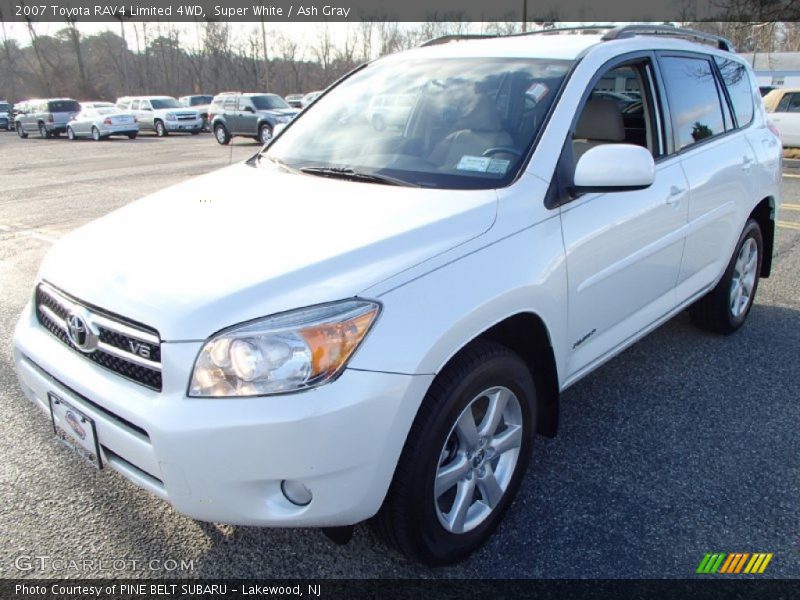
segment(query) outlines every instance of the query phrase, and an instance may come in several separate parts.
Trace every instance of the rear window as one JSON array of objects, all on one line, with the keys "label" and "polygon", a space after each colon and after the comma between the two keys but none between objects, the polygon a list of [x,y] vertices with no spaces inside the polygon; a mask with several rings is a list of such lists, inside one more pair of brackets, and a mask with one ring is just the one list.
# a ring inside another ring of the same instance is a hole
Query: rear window
[{"label": "rear window", "polygon": [[753,119],[754,109],[753,90],[746,67],[740,62],[719,57],[714,57],[726,87],[731,101],[738,126],[743,127],[749,124]]},{"label": "rear window", "polygon": [[705,59],[680,57],[665,57],[661,59],[662,72],[665,82],[671,114],[678,138],[678,148],[682,149],[725,132],[723,111],[715,78],[709,61]]},{"label": "rear window", "polygon": [[48,112],[56,113],[67,112],[78,112],[82,109],[77,101],[67,100],[61,100],[57,101],[48,101]]},{"label": "rear window", "polygon": [[11,105],[7,103],[0,103],[0,112],[9,112],[11,109]]},{"label": "rear window", "polygon": [[190,106],[194,106],[205,105],[211,103],[213,99],[211,96],[195,96],[190,99]]}]

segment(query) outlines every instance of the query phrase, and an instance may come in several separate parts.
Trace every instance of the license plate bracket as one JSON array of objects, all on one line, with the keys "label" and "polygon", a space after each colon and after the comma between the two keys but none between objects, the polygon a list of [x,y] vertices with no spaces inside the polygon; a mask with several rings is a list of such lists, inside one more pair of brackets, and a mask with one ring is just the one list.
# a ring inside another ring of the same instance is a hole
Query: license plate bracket
[{"label": "license plate bracket", "polygon": [[63,443],[95,468],[99,470],[103,468],[96,432],[95,421],[57,394],[49,392],[48,397],[50,407],[51,419],[54,433]]}]

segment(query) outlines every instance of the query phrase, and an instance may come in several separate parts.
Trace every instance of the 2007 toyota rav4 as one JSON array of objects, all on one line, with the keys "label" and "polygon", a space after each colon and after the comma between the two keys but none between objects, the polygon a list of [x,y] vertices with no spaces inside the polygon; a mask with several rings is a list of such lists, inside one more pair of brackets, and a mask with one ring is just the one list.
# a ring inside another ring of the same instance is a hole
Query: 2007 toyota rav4
[{"label": "2007 toyota rav4", "polygon": [[[100,466],[108,465],[195,519],[248,525],[325,527],[344,537],[351,525],[370,518],[378,532],[400,550],[425,563],[442,564],[461,559],[485,541],[510,506],[529,461],[535,433],[555,434],[559,392],[686,307],[701,328],[728,334],[743,325],[760,281],[770,270],[781,167],[780,140],[768,125],[752,72],[720,39],[691,41],[689,31],[629,26],[601,34],[530,35],[481,40],[449,40],[377,60],[355,71],[325,94],[252,159],[154,194],[66,235],[49,253],[15,334],[15,359],[23,391],[52,418],[53,429]],[[371,97],[384,94],[413,96],[407,118],[376,130],[368,118]]]}]

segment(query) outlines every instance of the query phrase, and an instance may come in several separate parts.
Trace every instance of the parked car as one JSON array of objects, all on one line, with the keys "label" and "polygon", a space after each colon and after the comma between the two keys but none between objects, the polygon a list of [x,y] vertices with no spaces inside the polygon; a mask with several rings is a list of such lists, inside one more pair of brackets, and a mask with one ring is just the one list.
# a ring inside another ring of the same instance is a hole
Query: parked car
[{"label": "parked car", "polygon": [[81,110],[80,104],[75,100],[67,98],[30,100],[26,103],[22,112],[15,117],[15,128],[20,138],[27,138],[30,133],[38,132],[40,137],[46,139],[66,132],[68,122]]},{"label": "parked car", "polygon": [[384,129],[388,126],[401,126],[405,124],[411,112],[413,104],[413,96],[406,94],[382,94],[372,98],[368,111],[368,117],[370,122],[375,129],[379,131]]},{"label": "parked car", "polygon": [[763,86],[759,86],[759,91],[762,97],[765,96],[769,93],[776,89],[779,89],[775,86],[767,85]]},{"label": "parked car", "polygon": [[302,100],[305,94],[290,94],[285,96],[285,100],[291,107],[296,108],[302,108]]},{"label": "parked car", "polygon": [[80,103],[82,109],[91,108],[115,108],[115,103],[104,101],[85,101]]},{"label": "parked car", "polygon": [[800,147],[800,88],[782,88],[773,90],[763,97],[764,106],[769,114],[769,120],[778,130],[784,147]]},{"label": "parked car", "polygon": [[213,115],[211,126],[217,141],[221,144],[228,144],[233,136],[245,136],[254,138],[262,143],[267,143],[272,137],[274,129],[278,124],[285,124],[291,121],[299,111],[290,107],[283,98],[275,94],[251,93],[238,94],[234,93],[224,93],[217,96],[213,101],[211,111]]},{"label": "parked car", "polygon": [[12,111],[12,105],[4,100],[0,100],[0,127],[4,128],[7,132],[13,128],[12,123],[13,123],[11,115]]},{"label": "parked car", "polygon": [[203,127],[203,121],[199,112],[195,109],[183,108],[175,98],[168,96],[132,96],[118,99],[116,105],[119,110],[130,113],[137,118],[141,131],[154,131],[158,137],[163,137],[178,132],[190,133],[195,135],[201,132]]},{"label": "parked car", "polygon": [[114,135],[122,135],[132,139],[136,138],[139,130],[139,126],[136,117],[127,112],[122,112],[113,105],[96,107],[84,105],[81,111],[67,126],[67,135],[71,141],[83,137],[90,137],[96,141],[104,140]]},{"label": "parked car", "polygon": [[[196,520],[256,526],[333,528],[343,541],[354,524],[369,519],[377,534],[414,559],[431,565],[458,562],[486,541],[510,508],[532,457],[536,434],[555,435],[560,393],[687,307],[696,326],[724,335],[744,326],[761,278],[770,275],[781,180],[781,143],[769,127],[750,66],[720,37],[650,24],[582,34],[516,36],[447,42],[379,58],[344,78],[252,159],[162,190],[63,237],[50,249],[14,334],[14,358],[23,393],[48,416],[39,426],[54,429],[97,467],[110,467]],[[340,125],[339,115],[379,94],[413,93],[414,107],[403,130],[375,130],[368,123]],[[603,79],[627,80],[642,94],[640,113],[623,115],[618,103],[596,96]],[[169,243],[169,251],[160,243],[120,243],[134,231]],[[750,343],[753,333],[727,342],[730,347]],[[530,484],[527,494],[548,493]],[[703,407],[702,391],[691,408]]]},{"label": "parked car", "polygon": [[178,100],[181,106],[193,108],[199,112],[203,120],[203,130],[206,131],[210,130],[209,106],[212,102],[214,97],[211,95],[191,95],[180,97]]},{"label": "parked car", "polygon": [[315,91],[307,94],[302,98],[301,103],[301,108],[305,108],[311,104],[321,95],[322,95],[323,91]]}]

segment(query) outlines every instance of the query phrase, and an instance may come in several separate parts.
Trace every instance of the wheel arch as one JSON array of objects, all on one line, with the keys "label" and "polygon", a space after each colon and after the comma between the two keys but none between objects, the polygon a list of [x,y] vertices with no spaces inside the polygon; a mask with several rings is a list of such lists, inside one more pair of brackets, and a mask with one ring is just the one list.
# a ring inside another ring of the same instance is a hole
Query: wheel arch
[{"label": "wheel arch", "polygon": [[770,196],[761,200],[751,212],[749,218],[756,220],[761,230],[763,240],[764,248],[760,277],[765,278],[769,277],[771,273],[774,246],[775,234],[776,200],[774,197]]}]

